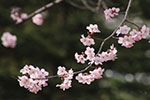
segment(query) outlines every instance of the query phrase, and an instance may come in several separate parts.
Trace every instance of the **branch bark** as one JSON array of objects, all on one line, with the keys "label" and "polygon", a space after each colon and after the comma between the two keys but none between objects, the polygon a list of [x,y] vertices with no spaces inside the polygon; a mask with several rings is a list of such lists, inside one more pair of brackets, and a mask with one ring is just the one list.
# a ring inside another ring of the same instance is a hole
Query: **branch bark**
[{"label": "branch bark", "polygon": [[31,18],[37,14],[42,12],[55,5],[56,4],[60,3],[61,2],[65,0],[56,0],[53,2],[51,2],[40,8],[33,12],[34,13],[29,14],[27,18],[25,19],[23,19],[23,21],[19,23],[16,24],[20,24],[27,20]]}]

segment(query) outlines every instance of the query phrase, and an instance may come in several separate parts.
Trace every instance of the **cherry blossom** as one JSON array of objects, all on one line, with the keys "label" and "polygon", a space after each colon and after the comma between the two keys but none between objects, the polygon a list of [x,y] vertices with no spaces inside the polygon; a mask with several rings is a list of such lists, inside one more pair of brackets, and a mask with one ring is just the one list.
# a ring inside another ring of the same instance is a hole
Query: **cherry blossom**
[{"label": "cherry blossom", "polygon": [[85,55],[80,55],[77,53],[75,53],[75,58],[77,61],[77,63],[80,63],[80,61],[83,65],[85,63],[86,59],[84,56]]},{"label": "cherry blossom", "polygon": [[119,37],[118,43],[121,44],[123,44],[121,45],[127,48],[131,48],[133,46],[133,42],[134,44],[135,42],[132,37],[128,36],[123,36],[125,37]]},{"label": "cherry blossom", "polygon": [[125,25],[121,27],[117,30],[116,34],[117,32],[117,36],[120,34],[124,34],[122,35],[127,34],[128,34],[131,28],[126,25]]},{"label": "cherry blossom", "polygon": [[85,73],[80,73],[76,76],[76,80],[78,80],[78,82],[84,84],[89,84],[87,85],[91,84],[91,81],[92,83],[95,79],[99,79],[103,77],[102,76],[104,69],[103,69],[101,67],[94,69],[95,70],[88,72],[91,74]]},{"label": "cherry blossom", "polygon": [[16,44],[17,38],[14,34],[13,36],[10,32],[4,32],[1,38],[3,46],[13,48],[15,48]]},{"label": "cherry blossom", "polygon": [[32,22],[37,25],[42,25],[44,20],[43,17],[43,15],[42,14],[38,14],[36,15],[32,18]]},{"label": "cherry blossom", "polygon": [[116,56],[117,50],[114,46],[115,45],[111,45],[110,48],[111,49],[109,49],[105,52],[103,52],[99,54],[95,57],[94,62],[95,65],[100,65],[98,64],[102,65],[103,62],[106,62],[111,60],[115,60],[117,57],[116,58],[117,54]]},{"label": "cherry blossom", "polygon": [[105,19],[108,20],[112,20],[112,18],[120,14],[118,14],[120,10],[120,8],[116,8],[114,7],[112,8],[107,9],[104,11]]},{"label": "cherry blossom", "polygon": [[71,85],[72,81],[70,80],[64,80],[63,83],[55,85],[57,86],[55,87],[60,87],[60,89],[63,89],[64,92],[65,90],[71,88],[69,87],[73,87]]},{"label": "cherry blossom", "polygon": [[89,61],[93,61],[95,56],[94,49],[94,48],[87,47],[85,53],[87,56],[86,60],[87,58]]},{"label": "cherry blossom", "polygon": [[120,29],[119,31],[118,29],[118,34],[121,34],[119,33],[126,35],[123,37],[119,37],[118,42],[119,44],[123,44],[121,45],[127,48],[131,48],[134,44],[135,42],[141,40],[141,39],[145,39],[149,34],[150,36],[150,30],[147,26],[146,28],[146,25],[143,25],[139,31],[138,29],[138,31],[134,29],[131,31],[130,32],[130,28],[126,26],[124,28],[126,28],[121,30],[121,28],[123,28],[122,26]]},{"label": "cherry blossom", "polygon": [[11,9],[11,13],[10,17],[15,21],[17,22],[15,23],[20,23],[29,16],[25,13],[20,13],[20,8],[13,8]]},{"label": "cherry blossom", "polygon": [[60,87],[61,90],[62,88],[65,92],[65,90],[71,88],[69,87],[73,87],[71,85],[73,77],[74,74],[72,69],[71,68],[68,72],[65,67],[63,67],[59,66],[58,69],[57,74],[60,78],[61,76],[61,78],[63,82],[61,84],[57,84],[56,87]]},{"label": "cherry blossom", "polygon": [[94,79],[98,79],[102,78],[102,75],[104,71],[104,68],[103,70],[100,66],[99,68],[97,68],[92,71],[90,71],[90,73],[93,77]]},{"label": "cherry blossom", "polygon": [[143,25],[141,29],[142,30],[140,30],[143,35],[141,36],[145,39],[149,34],[150,36],[150,28],[146,27],[146,25]]},{"label": "cherry blossom", "polygon": [[18,76],[18,80],[21,87],[23,87],[27,89],[31,92],[35,93],[36,94],[40,89],[41,91],[43,86],[44,87],[48,85],[48,84],[45,82],[49,80],[46,78],[49,74],[46,70],[45,72],[45,69],[41,69],[41,70],[37,67],[35,67],[31,65],[27,66],[29,65],[25,65],[23,69],[20,70],[20,72],[24,75],[22,76]]},{"label": "cherry blossom", "polygon": [[98,29],[98,25],[96,24],[91,24],[85,28],[88,29],[89,32],[94,33],[99,33],[101,31]]},{"label": "cherry blossom", "polygon": [[80,42],[81,41],[84,46],[90,46],[95,44],[94,39],[93,39],[90,37],[84,37],[83,33],[81,36]]}]

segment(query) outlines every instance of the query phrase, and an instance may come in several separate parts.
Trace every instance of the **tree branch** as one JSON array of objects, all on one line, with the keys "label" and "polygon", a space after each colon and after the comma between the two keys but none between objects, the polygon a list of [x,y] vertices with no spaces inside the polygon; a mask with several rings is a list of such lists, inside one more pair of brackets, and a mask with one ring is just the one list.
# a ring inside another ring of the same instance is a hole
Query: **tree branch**
[{"label": "tree branch", "polygon": [[40,8],[33,12],[34,13],[29,14],[27,18],[25,19],[23,19],[23,21],[19,23],[16,24],[20,24],[27,20],[31,18],[37,14],[42,12],[55,5],[56,4],[57,4],[63,1],[64,0],[56,0],[53,2],[51,2]]},{"label": "tree branch", "polygon": [[101,44],[98,52],[96,53],[99,54],[100,53],[102,49],[105,42],[113,36],[122,24],[126,21],[129,9],[131,5],[132,0],[129,0],[128,5],[126,9],[125,14],[121,22],[118,26],[112,33],[113,34],[111,34],[107,37],[105,38]]},{"label": "tree branch", "polygon": [[128,23],[129,23],[135,26],[136,26],[139,30],[140,26],[133,22],[131,22],[131,21],[126,19],[125,21]]},{"label": "tree branch", "polygon": [[[113,36],[121,25],[126,21],[129,10],[129,9],[131,5],[132,0],[129,0],[125,13],[125,14],[121,22],[118,26],[112,33],[113,34],[111,34],[103,40],[100,46],[99,50],[96,54],[96,56],[100,53],[102,49],[105,42],[109,39],[113,37]],[[90,64],[86,67],[83,69],[79,71],[74,72],[74,74],[78,74],[86,71],[92,66],[92,63]],[[62,77],[61,76],[55,75],[53,76],[49,76],[46,78],[42,78],[45,79],[58,77]],[[85,0],[81,0],[83,1]]]},{"label": "tree branch", "polygon": [[89,10],[95,13],[97,13],[96,9],[90,6],[87,2],[87,0],[81,0],[85,7]]},{"label": "tree branch", "polygon": [[102,3],[102,0],[98,0],[96,10],[99,11],[101,7]]}]

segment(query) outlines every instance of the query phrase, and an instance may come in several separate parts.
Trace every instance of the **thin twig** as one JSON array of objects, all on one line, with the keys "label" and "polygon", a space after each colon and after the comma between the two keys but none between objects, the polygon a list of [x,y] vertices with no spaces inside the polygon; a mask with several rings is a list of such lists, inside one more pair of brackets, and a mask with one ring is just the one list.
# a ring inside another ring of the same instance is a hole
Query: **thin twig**
[{"label": "thin twig", "polygon": [[97,13],[96,9],[92,7],[88,4],[87,0],[81,0],[85,7],[91,11],[95,13]]},{"label": "thin twig", "polygon": [[[103,41],[100,46],[99,50],[96,55],[98,55],[101,51],[104,44],[107,40],[113,37],[113,36],[121,25],[126,21],[129,9],[131,5],[132,0],[129,0],[128,5],[126,9],[124,17],[121,22],[118,26],[112,33],[113,34],[111,34],[103,40]],[[78,74],[86,71],[92,66],[92,63],[83,69],[79,71],[74,72],[74,74]],[[53,76],[48,76],[47,78],[43,78],[45,79],[52,78],[59,77],[61,76],[55,75]],[[81,0],[83,1],[85,0]]]},{"label": "thin twig", "polygon": [[102,0],[98,0],[96,10],[99,11],[101,7],[102,3]]},{"label": "thin twig", "polygon": [[31,18],[37,14],[42,12],[55,5],[56,4],[57,4],[63,1],[64,0],[56,0],[53,2],[51,2],[40,8],[33,12],[34,13],[29,14],[27,18],[25,19],[23,19],[23,21],[19,23],[16,24],[20,24],[27,20]]},{"label": "thin twig", "polygon": [[139,29],[141,27],[135,23],[130,21],[131,20],[126,19],[125,21],[128,23],[129,23],[135,26]]},{"label": "thin twig", "polygon": [[103,47],[104,43],[114,35],[120,26],[124,23],[127,18],[128,12],[131,5],[132,0],[129,0],[128,5],[126,9],[125,14],[121,22],[118,26],[112,33],[113,34],[111,34],[107,37],[105,38],[101,44],[98,52],[96,53],[99,54],[100,53]]}]

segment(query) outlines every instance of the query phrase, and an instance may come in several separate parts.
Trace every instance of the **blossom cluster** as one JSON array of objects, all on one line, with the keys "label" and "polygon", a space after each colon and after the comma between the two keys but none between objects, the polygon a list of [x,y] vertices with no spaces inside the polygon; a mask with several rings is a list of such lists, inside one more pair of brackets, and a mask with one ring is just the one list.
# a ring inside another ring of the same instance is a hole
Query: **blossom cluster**
[{"label": "blossom cluster", "polygon": [[63,89],[64,92],[65,90],[71,88],[69,87],[73,87],[71,85],[73,77],[74,74],[72,69],[71,69],[67,71],[65,67],[63,67],[59,66],[58,68],[57,75],[62,78],[60,79],[63,81],[61,84],[57,84],[56,87],[60,87],[60,89]]},{"label": "blossom cluster", "polygon": [[119,15],[118,12],[119,14],[120,8],[117,8],[113,7],[108,9],[107,8],[104,12],[105,18],[107,20],[112,20],[112,18]]},{"label": "blossom cluster", "polygon": [[102,65],[103,62],[106,62],[111,60],[115,60],[117,57],[116,58],[117,54],[116,56],[117,51],[115,47],[114,46],[113,44],[110,48],[111,49],[109,49],[105,52],[100,53],[96,55],[95,56],[94,49],[95,48],[86,47],[86,51],[82,54],[80,55],[77,53],[75,53],[75,58],[77,61],[77,63],[82,63],[83,65],[86,61],[90,61],[90,64],[93,63],[96,65],[100,65],[98,64]]},{"label": "blossom cluster", "polygon": [[86,27],[86,30],[87,28],[90,33],[89,32],[87,37],[85,37],[82,33],[81,38],[80,40],[84,46],[90,46],[95,44],[94,39],[93,40],[92,35],[94,35],[94,33],[100,33],[100,29],[99,31],[97,24],[92,25],[94,24],[90,24],[90,25]]},{"label": "blossom cluster", "polygon": [[[105,62],[110,60],[114,60],[116,59],[116,55],[117,51],[115,47],[114,46],[113,44],[110,48],[110,49],[105,52],[103,52],[100,54],[95,54],[95,49],[91,47],[88,47],[95,44],[94,39],[93,40],[92,35],[94,35],[94,32],[100,32],[97,25],[94,25],[90,24],[90,26],[87,26],[87,30],[88,29],[90,33],[88,33],[88,37],[85,38],[84,35],[81,35],[81,39],[80,40],[84,46],[89,46],[87,47],[86,47],[86,51],[81,54],[75,53],[75,58],[77,61],[77,63],[81,63],[83,64],[87,61],[89,61],[90,64],[93,63],[96,65],[102,64],[102,62]],[[90,31],[92,30],[94,29],[94,31]],[[95,27],[95,28],[92,27],[96,26]]]},{"label": "blossom cluster", "polygon": [[40,89],[41,91],[43,86],[44,87],[48,85],[46,81],[48,81],[48,79],[46,77],[50,74],[46,71],[44,70],[46,69],[41,69],[41,70],[37,67],[35,67],[31,65],[27,66],[29,65],[25,65],[23,69],[20,70],[20,72],[24,75],[22,76],[18,76],[18,80],[21,87],[23,87],[27,89],[31,92],[32,92],[36,94]]},{"label": "blossom cluster", "polygon": [[[91,27],[92,28],[94,27],[91,25],[86,28],[88,29],[90,33],[88,33],[88,37],[85,38],[84,35],[81,35],[81,39],[80,40],[84,46],[87,46],[85,52],[84,52],[80,55],[77,53],[75,53],[75,58],[77,61],[77,63],[81,63],[83,64],[87,61],[89,61],[88,65],[89,63],[90,65],[88,66],[92,66],[94,64],[95,64],[94,66],[97,66],[102,65],[102,62],[106,62],[110,60],[115,60],[117,58],[116,55],[117,51],[115,47],[114,46],[113,44],[110,48],[111,49],[109,49],[105,52],[100,53],[96,54],[95,55],[95,51],[94,53],[95,49],[91,47],[90,46],[95,44],[94,39],[90,40],[87,38],[91,37],[89,38],[91,39],[94,32],[101,32],[99,31],[91,31]],[[91,81],[92,83],[95,79],[99,79],[103,77],[102,76],[104,69],[103,69],[100,67],[97,68],[98,67],[95,67],[95,69],[94,70],[89,72],[89,74],[87,73],[79,73],[76,77],[76,81],[77,79],[79,83],[87,84],[91,84]],[[95,30],[98,30],[97,24],[95,28]],[[88,43],[87,41],[88,40]]]},{"label": "blossom cluster", "polygon": [[21,22],[29,16],[25,13],[20,13],[20,8],[12,8],[11,11],[11,15],[10,15],[13,20],[17,22],[15,23],[20,23]]},{"label": "blossom cluster", "polygon": [[89,84],[87,85],[91,84],[91,81],[92,83],[95,79],[99,79],[103,77],[102,76],[104,69],[103,69],[100,67],[93,70],[94,71],[89,71],[90,74],[86,73],[79,73],[77,77],[76,75],[76,80],[78,80],[78,82],[84,84]]},{"label": "blossom cluster", "polygon": [[131,28],[125,25],[121,27],[117,30],[116,34],[117,32],[117,37],[120,33],[121,35],[122,33],[123,37],[119,37],[118,42],[118,43],[127,48],[131,48],[134,44],[135,42],[141,40],[141,39],[145,39],[149,34],[150,36],[150,29],[144,25],[138,30],[132,29],[132,32],[131,30],[130,32]]},{"label": "blossom cluster", "polygon": [[3,46],[13,48],[16,46],[17,37],[14,35],[13,35],[9,32],[4,32],[1,38]]}]

